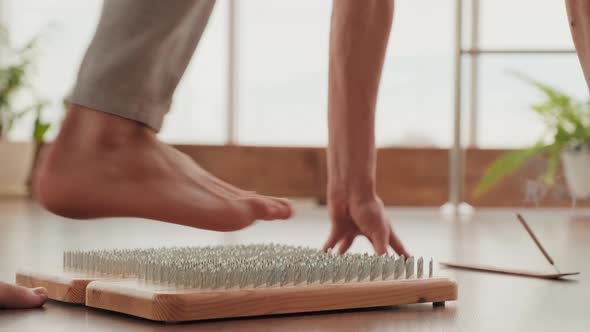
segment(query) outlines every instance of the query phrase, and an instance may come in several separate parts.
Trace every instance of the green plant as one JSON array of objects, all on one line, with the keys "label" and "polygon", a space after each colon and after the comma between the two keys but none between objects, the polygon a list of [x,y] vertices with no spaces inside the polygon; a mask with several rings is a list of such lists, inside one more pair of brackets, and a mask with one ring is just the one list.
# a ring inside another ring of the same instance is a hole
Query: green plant
[{"label": "green plant", "polygon": [[[16,49],[11,47],[6,30],[0,27],[0,51],[5,64],[0,65],[0,139],[5,139],[13,128],[17,121],[21,119],[29,113],[34,112],[35,116],[33,127],[32,139],[37,143],[42,142],[45,134],[49,128],[49,124],[42,121],[41,115],[46,103],[40,100],[36,95],[32,86],[28,83],[27,79],[33,65],[33,58],[38,38],[34,38],[27,43],[24,47]],[[15,98],[22,93],[27,93],[28,98],[33,100],[31,104],[25,107],[18,109],[15,105]]]},{"label": "green plant", "polygon": [[[480,181],[475,191],[475,195],[478,196],[488,191],[502,179],[514,173],[533,157],[542,156],[547,158],[547,165],[545,173],[541,175],[544,183],[549,187],[553,185],[556,172],[559,167],[561,155],[564,150],[585,144],[590,144],[590,100],[580,101],[555,88],[518,73],[511,72],[517,77],[529,83],[543,93],[544,99],[540,102],[532,105],[532,110],[542,117],[546,125],[546,133],[537,143],[530,147],[509,152],[501,156],[491,164]],[[548,137],[549,144],[545,142]]]}]

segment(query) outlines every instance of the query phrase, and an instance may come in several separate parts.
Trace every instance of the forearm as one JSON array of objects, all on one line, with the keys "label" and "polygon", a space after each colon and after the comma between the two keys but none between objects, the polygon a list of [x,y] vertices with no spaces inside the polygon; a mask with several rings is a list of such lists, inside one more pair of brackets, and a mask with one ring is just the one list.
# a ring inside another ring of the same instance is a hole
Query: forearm
[{"label": "forearm", "polygon": [[590,3],[586,0],[568,0],[566,3],[570,28],[575,46],[583,71],[588,86],[590,87]]},{"label": "forearm", "polygon": [[333,192],[365,195],[375,193],[375,179],[376,157],[374,133],[374,124],[377,95],[386,48],[393,16],[393,0],[334,0],[333,5],[330,42],[329,86],[329,143],[328,154],[329,190]]}]

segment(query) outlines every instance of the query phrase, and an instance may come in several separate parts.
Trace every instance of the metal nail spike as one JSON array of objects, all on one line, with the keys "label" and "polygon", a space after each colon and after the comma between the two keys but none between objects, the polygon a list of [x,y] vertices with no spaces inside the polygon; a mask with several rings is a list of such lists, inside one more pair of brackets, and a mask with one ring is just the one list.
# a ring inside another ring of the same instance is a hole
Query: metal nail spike
[{"label": "metal nail spike", "polygon": [[363,281],[370,275],[370,271],[371,267],[370,262],[365,258],[364,257],[362,261],[360,261],[359,272],[357,279],[358,282]]},{"label": "metal nail spike", "polygon": [[406,279],[407,279],[411,278],[414,274],[414,258],[412,255],[406,262],[406,267],[405,265],[406,273]]},{"label": "metal nail spike", "polygon": [[347,266],[344,262],[338,262],[335,267],[334,270],[334,275],[332,281],[334,283],[342,281],[345,278]]},{"label": "metal nail spike", "polygon": [[424,261],[422,257],[419,257],[417,261],[417,278],[419,278],[419,279],[423,278],[423,266]]},{"label": "metal nail spike", "polygon": [[384,258],[383,271],[382,276],[382,280],[387,280],[393,277],[394,270],[395,264],[395,257],[391,256]]},{"label": "metal nail spike", "polygon": [[370,268],[370,281],[373,281],[377,279],[377,278],[381,279],[383,267],[383,264],[380,258],[382,257],[373,256],[371,259]]},{"label": "metal nail spike", "polygon": [[[370,282],[411,278],[414,274],[414,256],[406,261],[404,257],[357,254],[333,255],[331,251],[326,253],[316,249],[273,244],[246,245],[128,249],[91,250],[85,251],[63,251],[63,269],[126,278],[136,278],[143,282],[154,283],[169,287],[207,289],[212,290],[269,287],[304,287],[311,284]],[[418,258],[417,278],[423,278],[423,258]],[[432,259],[429,264],[429,276],[432,277]]]},{"label": "metal nail spike", "polygon": [[395,260],[394,267],[394,279],[398,279],[404,276],[405,262],[403,254],[402,256],[400,256]]}]

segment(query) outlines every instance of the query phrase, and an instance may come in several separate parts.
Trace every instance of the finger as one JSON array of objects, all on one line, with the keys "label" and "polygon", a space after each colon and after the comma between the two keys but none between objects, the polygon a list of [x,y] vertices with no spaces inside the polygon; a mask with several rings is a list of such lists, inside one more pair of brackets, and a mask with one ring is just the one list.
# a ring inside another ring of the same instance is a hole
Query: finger
[{"label": "finger", "polygon": [[404,257],[410,257],[410,255],[405,248],[402,243],[393,230],[391,230],[389,236],[389,244],[394,250],[398,255],[404,255]]},{"label": "finger", "polygon": [[388,233],[383,230],[381,231],[374,232],[368,236],[369,239],[372,243],[377,254],[378,255],[382,255],[387,253],[388,237]]},{"label": "finger", "polygon": [[346,253],[354,241],[354,240],[356,237],[356,235],[347,235],[345,238],[340,241],[338,250],[338,254],[342,255],[342,254]]},{"label": "finger", "polygon": [[328,251],[330,249],[334,248],[334,247],[338,242],[341,238],[339,234],[333,229],[328,239],[325,243],[323,249],[324,252]]}]

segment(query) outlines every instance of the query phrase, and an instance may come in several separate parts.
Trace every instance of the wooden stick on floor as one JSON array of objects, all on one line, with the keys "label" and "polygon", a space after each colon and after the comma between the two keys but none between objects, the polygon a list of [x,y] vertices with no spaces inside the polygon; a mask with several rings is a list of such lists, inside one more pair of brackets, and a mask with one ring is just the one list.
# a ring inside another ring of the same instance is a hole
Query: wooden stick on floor
[{"label": "wooden stick on floor", "polygon": [[545,257],[548,261],[554,268],[556,270],[558,274],[561,273],[555,264],[553,260],[549,255],[535,235],[521,214],[517,213],[516,214],[517,218],[523,226],[535,243]]},{"label": "wooden stick on floor", "polygon": [[497,273],[529,277],[552,279],[559,279],[565,276],[577,275],[581,273],[575,272],[562,273],[557,267],[552,259],[544,248],[523,217],[518,212],[516,215],[518,219],[535,243],[549,263],[553,266],[557,273],[540,273],[528,271],[511,269],[493,267],[480,265],[451,263],[441,262],[440,264],[447,267],[475,271]]},{"label": "wooden stick on floor", "polygon": [[446,267],[466,270],[484,272],[510,275],[517,276],[537,278],[548,279],[560,279],[566,276],[571,276],[581,274],[578,272],[556,273],[544,273],[522,270],[496,267],[474,264],[461,264],[455,263],[441,262],[440,264]]}]

